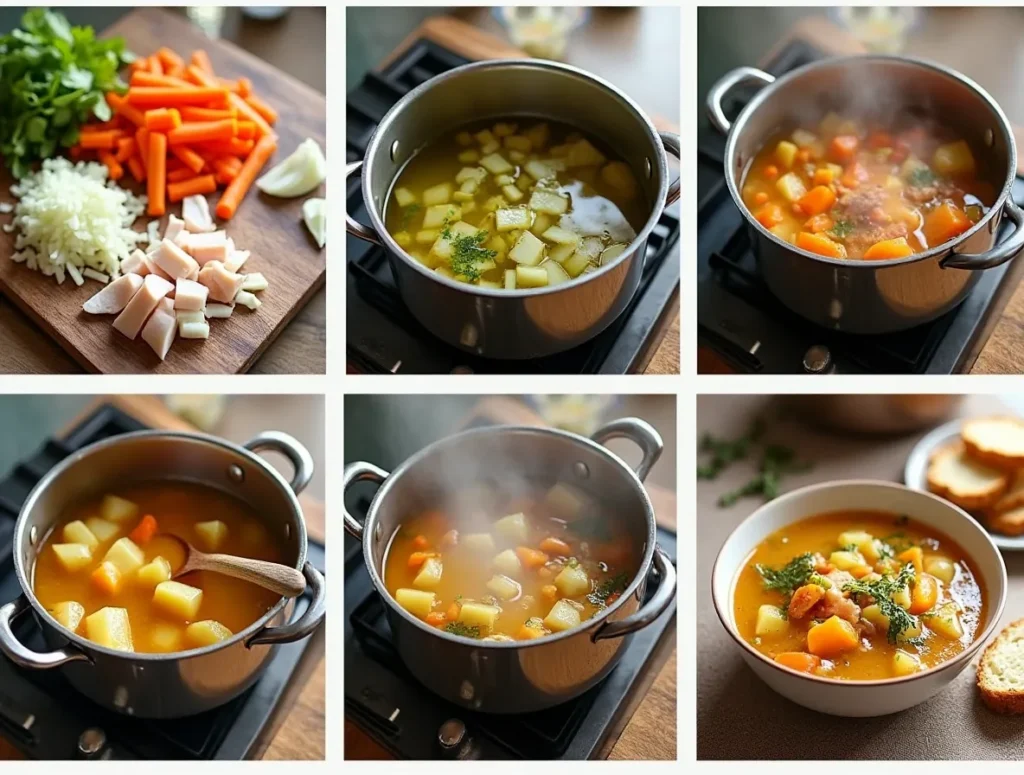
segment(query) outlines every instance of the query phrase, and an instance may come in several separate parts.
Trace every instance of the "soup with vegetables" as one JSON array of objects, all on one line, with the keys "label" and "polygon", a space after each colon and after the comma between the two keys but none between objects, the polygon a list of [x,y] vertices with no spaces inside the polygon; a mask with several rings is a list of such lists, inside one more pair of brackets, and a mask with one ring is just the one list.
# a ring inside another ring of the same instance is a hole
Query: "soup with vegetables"
[{"label": "soup with vegetables", "polygon": [[984,619],[985,594],[963,550],[946,536],[903,517],[876,512],[841,512],[817,516],[795,523],[769,536],[756,548],[738,575],[734,596],[735,619],[740,635],[758,651],[791,669],[824,677],[848,680],[878,680],[905,676],[933,667],[958,655],[973,642]]},{"label": "soup with vegetables", "polygon": [[757,221],[776,236],[812,253],[839,259],[882,260],[903,258],[939,246],[973,227],[995,201],[995,187],[980,178],[981,167],[968,143],[945,128],[922,120],[896,126],[880,126],[830,113],[818,124],[783,132],[770,139],[751,162],[742,187],[742,200]]},{"label": "soup with vegetables", "polygon": [[398,176],[385,210],[386,229],[410,256],[441,275],[479,287],[511,290],[563,284],[614,260],[631,243],[651,213],[632,169],[598,142],[563,124],[519,118],[465,129],[428,146],[416,154]]},{"label": "soup with vegetables", "polygon": [[44,542],[34,568],[34,593],[42,605],[66,628],[102,646],[128,652],[176,652],[213,645],[250,626],[278,602],[280,596],[252,584],[215,573],[196,571],[172,580],[172,575],[184,562],[184,550],[172,536],[179,537],[201,551],[224,553],[275,562],[283,560],[278,543],[257,516],[244,503],[216,490],[194,484],[174,482],[134,486],[69,508]]},{"label": "soup with vegetables", "polygon": [[433,509],[411,516],[394,535],[385,560],[384,584],[399,605],[430,625],[451,634],[488,641],[528,640],[571,629],[614,603],[638,573],[638,554],[629,535],[617,532],[602,516],[584,515],[568,521],[556,504],[567,495],[558,485],[544,499],[510,499],[496,513],[463,515]]}]

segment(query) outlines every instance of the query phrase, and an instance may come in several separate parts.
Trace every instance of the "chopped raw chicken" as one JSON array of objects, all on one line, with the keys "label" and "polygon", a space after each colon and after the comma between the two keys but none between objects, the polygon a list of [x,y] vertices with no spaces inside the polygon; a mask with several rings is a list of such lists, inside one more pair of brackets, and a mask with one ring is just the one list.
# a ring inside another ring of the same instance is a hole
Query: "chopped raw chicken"
[{"label": "chopped raw chicken", "polygon": [[122,276],[102,289],[83,304],[83,310],[90,314],[114,314],[122,310],[143,285],[143,278],[136,274],[127,274]]},{"label": "chopped raw chicken", "polygon": [[173,240],[175,244],[188,251],[188,242],[192,235],[188,230],[184,228],[177,233]]},{"label": "chopped raw chicken", "polygon": [[165,238],[162,242],[160,249],[152,255],[152,260],[167,274],[174,279],[183,278],[191,278],[198,274],[199,266],[194,258],[188,254],[169,239]]},{"label": "chopped raw chicken", "polygon": [[246,250],[237,250],[237,249],[232,252],[224,263],[228,271],[237,272],[250,256],[250,251]]},{"label": "chopped raw chicken", "polygon": [[182,212],[186,228],[193,233],[203,233],[215,231],[216,227],[210,214],[208,203],[205,197],[201,195],[194,195],[183,198],[182,206]]},{"label": "chopped raw chicken", "polygon": [[208,339],[210,329],[208,323],[204,321],[202,322],[185,322],[179,325],[179,334],[182,338],[189,339]]},{"label": "chopped raw chicken", "polygon": [[258,309],[262,304],[258,298],[253,294],[244,290],[239,290],[235,298],[235,302],[244,306],[252,310]]},{"label": "chopped raw chicken", "polygon": [[163,239],[168,239],[174,241],[177,236],[182,230],[186,228],[185,221],[170,213],[168,223],[163,236]]},{"label": "chopped raw chicken", "polygon": [[242,290],[252,292],[262,291],[268,289],[268,282],[262,273],[251,273],[244,276],[244,281],[242,286]]},{"label": "chopped raw chicken", "polygon": [[221,230],[203,234],[191,234],[183,246],[201,266],[209,261],[216,260],[222,262],[228,257],[227,249],[228,245],[225,231]]},{"label": "chopped raw chicken", "polygon": [[149,274],[154,274],[170,282],[174,282],[174,278],[167,274],[163,269],[158,266],[154,260],[153,255],[147,254],[143,260],[143,264]]},{"label": "chopped raw chicken", "polygon": [[193,310],[202,311],[206,304],[209,290],[206,286],[196,281],[183,278],[179,278],[176,283],[174,306],[175,310]]},{"label": "chopped raw chicken", "polygon": [[212,260],[203,265],[199,275],[199,281],[209,289],[209,298],[219,302],[228,303],[233,302],[240,289],[244,279],[242,275],[228,271],[220,261]]},{"label": "chopped raw chicken", "polygon": [[137,248],[125,259],[121,263],[121,273],[126,274],[132,273],[142,276],[149,273],[145,266],[145,259],[146,255],[142,250]]},{"label": "chopped raw chicken", "polygon": [[205,308],[205,316],[210,319],[219,318],[226,318],[230,317],[234,309],[234,305],[214,303],[208,303]]},{"label": "chopped raw chicken", "polygon": [[174,340],[176,329],[176,322],[173,311],[173,303],[171,299],[165,297],[160,300],[156,308],[143,328],[141,334],[142,338],[154,351],[160,359],[164,360]]},{"label": "chopped raw chicken", "polygon": [[171,283],[155,274],[150,274],[144,278],[143,286],[131,299],[113,323],[114,328],[130,339],[135,339],[149,316],[157,306],[161,299],[167,296],[174,288]]}]

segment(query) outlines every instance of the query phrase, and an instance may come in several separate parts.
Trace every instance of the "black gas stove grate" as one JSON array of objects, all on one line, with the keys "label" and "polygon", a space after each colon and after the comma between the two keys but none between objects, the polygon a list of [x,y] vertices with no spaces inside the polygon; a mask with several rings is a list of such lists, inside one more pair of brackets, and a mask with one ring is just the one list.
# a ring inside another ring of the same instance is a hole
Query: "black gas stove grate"
[{"label": "black gas stove grate", "polygon": [[[932,322],[906,331],[874,336],[848,334],[824,329],[805,320],[777,300],[760,276],[743,218],[729,195],[723,172],[725,139],[705,122],[700,129],[698,142],[698,335],[700,344],[712,349],[734,368],[745,372],[803,373],[805,356],[814,348],[826,348],[836,373],[954,373],[968,369],[983,344],[995,313],[1005,302],[1004,290],[1013,287],[1012,263],[985,271],[967,299],[955,309]],[[777,76],[827,56],[799,39],[786,45],[766,69]],[[752,88],[737,89],[724,107],[728,116],[735,119],[754,93]],[[1013,189],[1014,200],[1024,203],[1024,180],[1018,178]]]},{"label": "black gas stove grate", "polygon": [[[363,372],[444,373],[472,371],[478,373],[627,373],[639,369],[650,347],[660,317],[672,302],[678,286],[680,270],[678,258],[679,218],[670,212],[663,214],[649,239],[646,261],[639,289],[624,313],[596,338],[567,352],[528,361],[498,361],[475,356],[450,346],[434,337],[415,320],[400,298],[384,249],[351,237],[346,237],[348,331],[347,354],[350,367]],[[382,72],[370,72],[346,100],[347,161],[361,160],[378,122],[403,95],[428,79],[469,61],[429,41],[417,42]],[[359,175],[347,180],[346,197],[348,212],[365,224],[367,217]]]},{"label": "black gas stove grate", "polygon": [[[79,737],[86,729],[101,728],[108,742],[98,759],[241,759],[254,753],[268,722],[309,644],[308,640],[280,647],[263,677],[248,692],[219,708],[191,718],[154,722],[126,717],[101,708],[79,694],[58,671],[23,671],[0,656],[0,734],[26,755],[36,759],[68,759],[76,757]],[[31,489],[51,468],[78,449],[105,438],[146,428],[142,423],[111,405],[102,405],[62,439],[47,440],[35,453],[16,465],[0,483],[0,601],[13,601],[21,592],[14,573],[11,542],[15,520]],[[32,649],[48,650],[32,616],[25,614],[14,623],[15,634]],[[309,544],[309,561],[324,570],[324,549],[320,544]],[[307,596],[297,599],[295,616],[301,615],[310,601]]]}]

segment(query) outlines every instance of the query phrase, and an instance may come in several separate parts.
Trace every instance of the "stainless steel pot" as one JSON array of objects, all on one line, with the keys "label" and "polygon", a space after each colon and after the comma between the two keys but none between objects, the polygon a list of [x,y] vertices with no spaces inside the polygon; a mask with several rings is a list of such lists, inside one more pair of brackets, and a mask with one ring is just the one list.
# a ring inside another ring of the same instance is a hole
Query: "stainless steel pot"
[{"label": "stainless steel pot", "polygon": [[[729,72],[713,86],[706,100],[711,124],[727,136],[724,168],[729,191],[745,219],[765,283],[782,302],[812,322],[833,329],[859,333],[883,333],[906,329],[936,318],[961,303],[980,278],[979,271],[998,266],[1018,256],[1024,248],[1024,215],[1010,197],[1017,161],[1013,132],[999,105],[978,85],[958,72],[933,63],[908,58],[884,56],[856,56],[816,61],[779,78],[747,66]],[[773,133],[801,118],[818,119],[829,109],[844,112],[864,110],[886,118],[907,110],[920,110],[959,130],[975,149],[985,149],[986,158],[978,160],[998,186],[996,202],[978,224],[950,242],[907,258],[883,261],[835,260],[802,250],[772,234],[753,218],[739,195],[743,178],[756,153]],[[732,123],[726,118],[723,103],[734,87],[751,83],[764,85]],[[1013,232],[996,246],[998,228],[1004,217],[1013,222]]]},{"label": "stainless steel pot", "polygon": [[785,406],[810,424],[833,430],[862,434],[903,434],[935,426],[953,416],[963,400],[963,395],[933,394],[901,394],[895,395],[873,394],[839,394],[801,395],[793,394],[782,397]]},{"label": "stainless steel pot", "polygon": [[[465,431],[437,442],[420,451],[390,474],[367,462],[348,464],[343,477],[346,492],[355,482],[368,481],[380,484],[363,525],[345,511],[345,530],[362,541],[364,560],[376,590],[385,602],[396,647],[409,669],[423,684],[443,698],[469,709],[497,713],[521,713],[544,709],[578,696],[606,676],[618,662],[632,634],[661,615],[675,598],[676,574],[670,560],[656,545],[655,514],[642,482],[664,447],[656,431],[641,419],[620,419],[601,428],[590,439],[561,431],[532,427],[503,426]],[[530,641],[485,642],[452,635],[428,625],[398,606],[386,589],[382,577],[386,553],[399,526],[412,513],[436,504],[448,494],[440,483],[452,480],[452,471],[470,472],[466,483],[498,486],[511,475],[547,485],[565,481],[584,489],[626,525],[637,545],[645,548],[639,571],[618,601],[576,629]],[[601,443],[616,436],[633,440],[643,450],[643,458],[635,472]],[[661,581],[648,603],[641,605],[653,564]]]},{"label": "stainless steel pot", "polygon": [[[664,208],[679,200],[679,180],[669,185],[666,149],[676,157],[680,155],[678,135],[659,131],[628,97],[608,83],[584,71],[558,63],[535,60],[493,60],[469,64],[438,75],[407,94],[381,119],[362,160],[347,165],[347,177],[362,169],[362,190],[371,223],[363,226],[346,213],[347,233],[385,248],[401,297],[414,316],[434,335],[463,350],[488,357],[508,359],[535,358],[567,350],[597,335],[622,313],[638,288],[646,255],[646,243]],[[382,217],[395,179],[412,157],[435,138],[474,121],[512,116],[546,118],[574,125],[606,141],[635,170],[652,213],[632,244],[612,263],[567,284],[546,288],[509,291],[480,288],[443,277],[406,254],[386,230]]]},{"label": "stainless steel pot", "polygon": [[[67,680],[83,694],[108,709],[143,718],[174,718],[200,713],[234,699],[257,680],[273,655],[277,644],[294,642],[312,634],[325,618],[326,592],[323,576],[306,561],[307,536],[301,508],[296,496],[310,482],[314,464],[308,452],[294,438],[278,432],[265,432],[241,446],[210,436],[185,432],[143,431],[116,436],[81,449],[52,469],[31,492],[20,513],[14,536],[14,565],[23,593],[19,599],[0,607],[0,650],[19,667],[35,670],[62,668]],[[249,627],[217,645],[175,654],[128,653],[107,649],[63,628],[42,606],[32,591],[36,556],[59,517],[69,505],[130,483],[156,480],[190,481],[219,489],[253,506],[274,532],[289,562],[304,573],[314,597],[306,611],[293,622],[294,601],[283,599]],[[52,652],[38,653],[19,642],[12,628],[12,621],[27,610],[33,613]],[[264,450],[276,451],[287,457],[296,470],[290,484],[255,453]]]}]

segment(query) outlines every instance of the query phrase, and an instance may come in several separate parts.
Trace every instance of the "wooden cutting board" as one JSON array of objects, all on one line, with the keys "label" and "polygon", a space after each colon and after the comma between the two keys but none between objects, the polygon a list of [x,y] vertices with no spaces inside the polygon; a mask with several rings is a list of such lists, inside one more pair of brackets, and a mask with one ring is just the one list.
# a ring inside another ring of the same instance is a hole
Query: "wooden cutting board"
[{"label": "wooden cutting board", "polygon": [[[163,363],[140,337],[132,341],[112,329],[113,316],[91,316],[81,312],[81,304],[102,287],[92,280],[77,289],[69,278],[61,287],[53,279],[8,260],[14,250],[14,234],[0,232],[0,293],[7,296],[88,371],[107,373],[244,373],[325,280],[327,255],[311,238],[302,221],[301,206],[306,197],[275,199],[252,189],[225,228],[238,247],[253,252],[244,269],[265,274],[270,287],[258,295],[263,305],[254,312],[240,306],[228,320],[211,320],[209,340],[176,340]],[[102,34],[106,37],[122,35],[130,51],[147,56],[164,44],[186,55],[197,47],[207,51],[218,75],[229,78],[250,77],[258,94],[279,111],[280,119],[274,127],[279,136],[278,150],[267,168],[289,155],[301,141],[310,136],[326,150],[326,97],[226,41],[210,40],[182,17],[152,7],[132,12]],[[12,181],[6,169],[0,169],[0,201],[15,202],[8,189]],[[144,190],[126,175],[135,194]],[[180,216],[180,204],[172,204],[167,210]],[[220,192],[209,196],[212,212]],[[137,221],[135,229],[143,230],[148,218]],[[325,196],[324,187],[307,196]],[[8,223],[12,216],[0,216],[0,221]],[[168,221],[161,217],[161,232]]]}]

